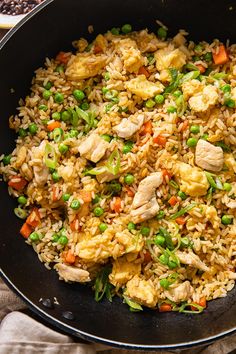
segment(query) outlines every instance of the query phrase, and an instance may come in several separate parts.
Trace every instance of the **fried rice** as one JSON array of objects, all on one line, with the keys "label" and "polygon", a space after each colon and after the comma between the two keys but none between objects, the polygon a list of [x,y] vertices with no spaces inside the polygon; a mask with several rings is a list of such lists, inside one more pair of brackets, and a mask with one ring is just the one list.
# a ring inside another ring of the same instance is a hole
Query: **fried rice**
[{"label": "fried rice", "polygon": [[24,220],[20,233],[33,248],[47,268],[54,268],[63,281],[92,284],[97,301],[117,295],[134,311],[142,310],[144,306],[160,310],[199,313],[205,309],[207,301],[226,296],[235,284],[236,226],[236,177],[236,115],[235,111],[236,89],[236,45],[223,44],[218,40],[196,43],[187,40],[187,33],[182,30],[173,38],[167,38],[166,27],[160,27],[156,34],[144,30],[133,32],[130,25],[124,25],[122,29],[114,28],[103,35],[99,34],[91,44],[84,37],[74,42],[75,52],[60,52],[55,59],[46,59],[45,66],[35,71],[30,95],[20,101],[18,113],[9,119],[9,125],[18,135],[12,155],[1,155],[0,172],[8,185],[9,194],[17,199],[19,205],[14,211],[17,216]]}]

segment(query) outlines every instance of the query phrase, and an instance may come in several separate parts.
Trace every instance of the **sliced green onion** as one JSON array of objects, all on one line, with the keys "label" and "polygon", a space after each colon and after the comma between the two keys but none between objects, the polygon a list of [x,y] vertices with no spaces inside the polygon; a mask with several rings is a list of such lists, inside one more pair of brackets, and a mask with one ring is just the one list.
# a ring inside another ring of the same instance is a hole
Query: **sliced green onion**
[{"label": "sliced green onion", "polygon": [[54,150],[53,146],[48,143],[47,143],[45,147],[44,158],[45,165],[49,168],[55,169],[57,164],[57,161],[55,149]]},{"label": "sliced green onion", "polygon": [[98,166],[100,167],[96,167],[92,169],[88,170],[83,174],[85,175],[99,175],[107,171],[107,170],[106,166]]},{"label": "sliced green onion", "polygon": [[[185,303],[181,305],[181,306],[174,310],[175,311],[177,311],[181,313],[186,313],[197,314],[203,312],[204,309],[205,308],[195,303]],[[186,310],[186,307],[191,307],[191,306],[195,307],[197,309],[196,311],[192,310]]]},{"label": "sliced green onion", "polygon": [[165,238],[165,240],[166,246],[167,246],[169,250],[173,250],[174,248],[174,246],[171,235],[170,234],[165,228],[161,227],[159,229],[159,234]]},{"label": "sliced green onion", "polygon": [[53,137],[53,140],[56,142],[60,142],[62,139],[63,134],[63,130],[60,128],[55,128],[52,133]]},{"label": "sliced green onion", "polygon": [[174,220],[179,217],[183,215],[187,212],[194,208],[196,205],[196,203],[193,203],[189,205],[184,208],[181,209],[170,217],[169,219],[172,220]]},{"label": "sliced green onion", "polygon": [[113,174],[113,175],[117,175],[119,173],[120,165],[120,155],[117,149],[112,152],[112,153],[109,157],[108,162],[107,160],[106,166],[109,172]]},{"label": "sliced green onion", "polygon": [[218,80],[222,79],[226,79],[228,76],[228,74],[224,73],[217,73],[211,76],[213,77],[213,78]]},{"label": "sliced green onion", "polygon": [[[181,84],[187,81],[198,78],[199,74],[200,76],[200,72],[199,70],[193,70],[195,71],[191,71],[183,76],[181,80]],[[195,68],[197,69],[197,67]]]},{"label": "sliced green onion", "polygon": [[111,289],[111,285],[109,282],[109,275],[111,272],[111,267],[107,266],[108,267],[104,267],[97,275],[95,282],[95,300],[98,302],[106,295],[110,302],[112,300],[112,296],[110,291]]},{"label": "sliced green onion", "polygon": [[26,219],[27,215],[27,212],[23,209],[19,207],[17,208],[15,208],[14,211],[15,215],[19,218],[22,219]]},{"label": "sliced green onion", "polygon": [[222,141],[219,141],[215,143],[216,146],[221,147],[223,151],[229,153],[231,152],[231,148]]},{"label": "sliced green onion", "polygon": [[74,109],[70,108],[68,108],[68,112],[70,113],[70,121],[73,127],[77,127],[78,125],[79,118],[78,114]]},{"label": "sliced green onion", "polygon": [[125,303],[130,307],[130,311],[135,312],[142,311],[143,309],[141,305],[134,301],[130,299],[130,298],[123,294],[124,302]]},{"label": "sliced green onion", "polygon": [[179,186],[174,180],[170,180],[169,183],[170,186],[178,190],[179,190]]}]

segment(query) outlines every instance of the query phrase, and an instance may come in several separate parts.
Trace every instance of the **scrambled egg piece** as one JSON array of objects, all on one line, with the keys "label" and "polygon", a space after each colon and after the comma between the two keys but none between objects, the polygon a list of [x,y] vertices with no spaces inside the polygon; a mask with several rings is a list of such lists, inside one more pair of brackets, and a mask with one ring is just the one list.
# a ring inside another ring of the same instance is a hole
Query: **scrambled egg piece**
[{"label": "scrambled egg piece", "polygon": [[197,144],[196,146],[195,155],[195,159],[196,165],[197,165],[203,169],[209,170],[210,171],[217,172],[221,170],[223,166],[223,151],[221,147],[215,146],[212,144],[202,139],[199,139]]},{"label": "scrambled egg piece", "polygon": [[106,65],[107,61],[107,56],[103,54],[99,55],[93,55],[90,53],[80,53],[76,55],[73,55],[68,63],[68,65],[65,73],[67,77],[71,80],[80,80],[89,78],[97,75],[102,68]]},{"label": "scrambled egg piece", "polygon": [[106,50],[108,43],[105,37],[101,34],[100,34],[96,37],[95,42],[95,44],[104,52]]},{"label": "scrambled egg piece", "polygon": [[177,173],[179,176],[181,186],[181,190],[187,194],[193,197],[205,195],[206,194],[209,187],[209,184],[206,176],[205,173],[198,168],[197,167],[193,167],[188,164],[180,162],[179,164],[178,162],[178,168]]},{"label": "scrambled egg piece", "polygon": [[218,99],[218,95],[216,87],[212,85],[208,85],[200,92],[189,99],[189,105],[192,110],[196,112],[205,112],[210,108],[217,103]]},{"label": "scrambled egg piece", "polygon": [[144,100],[151,98],[157,94],[162,92],[164,88],[163,84],[159,82],[154,83],[147,80],[145,75],[139,75],[135,78],[130,80],[125,83],[125,87],[134,94],[140,97]]},{"label": "scrambled egg piece", "polygon": [[233,156],[232,154],[225,154],[224,157],[224,162],[228,169],[233,172],[236,173],[236,161]]},{"label": "scrambled egg piece", "polygon": [[142,305],[149,307],[155,307],[158,299],[158,296],[153,284],[151,280],[144,280],[142,279],[137,275],[132,278],[132,279],[128,281],[126,285],[127,287],[125,293],[128,297]]},{"label": "scrambled egg piece", "polygon": [[198,80],[194,79],[193,80],[185,81],[182,85],[182,89],[185,100],[188,100],[191,96],[195,95],[200,92],[201,92],[203,88],[203,84]]},{"label": "scrambled egg piece", "polygon": [[162,49],[159,50],[155,52],[156,66],[157,70],[160,71],[171,68],[181,69],[186,63],[186,56],[181,50],[177,49],[173,49],[173,48],[174,47],[170,46],[169,47]]},{"label": "scrambled egg piece", "polygon": [[118,49],[121,54],[121,58],[124,63],[124,66],[127,71],[131,73],[136,72],[138,71],[140,67],[144,64],[144,58],[143,58],[139,49],[135,41],[134,41],[129,38],[126,38],[121,40],[117,43],[118,45]]},{"label": "scrambled egg piece", "polygon": [[153,52],[157,50],[160,45],[163,45],[163,42],[158,40],[156,36],[152,33],[148,34],[147,30],[143,30],[135,34],[135,39],[142,53],[149,52]]},{"label": "scrambled egg piece", "polygon": [[141,271],[141,264],[139,263],[130,262],[128,261],[126,256],[117,259],[113,264],[112,272],[109,276],[109,279],[111,283],[115,286],[121,286],[125,284],[134,276],[140,273]]},{"label": "scrambled egg piece", "polygon": [[[204,204],[200,204],[196,207],[195,207],[191,210],[188,213],[195,218],[195,222],[202,218],[206,218],[212,225],[214,229],[217,229],[219,227],[220,223],[220,219],[217,213],[217,211],[215,207],[213,206],[209,206]],[[202,216],[200,219],[195,213],[195,209],[199,215],[199,209],[201,212]]]}]

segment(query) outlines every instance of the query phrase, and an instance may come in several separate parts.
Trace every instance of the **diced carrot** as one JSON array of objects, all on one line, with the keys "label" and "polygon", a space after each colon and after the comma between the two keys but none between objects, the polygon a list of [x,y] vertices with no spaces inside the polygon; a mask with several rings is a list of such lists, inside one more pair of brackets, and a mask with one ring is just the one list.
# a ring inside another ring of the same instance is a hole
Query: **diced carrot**
[{"label": "diced carrot", "polygon": [[9,186],[18,191],[23,189],[27,184],[27,181],[22,177],[18,175],[16,176],[14,176],[10,177],[10,179],[8,183]]},{"label": "diced carrot", "polygon": [[226,63],[227,61],[228,63],[229,57],[227,51],[224,45],[220,45],[218,49],[218,51],[213,53],[213,59],[215,64],[217,65],[221,65]]},{"label": "diced carrot", "polygon": [[180,225],[184,225],[186,221],[184,217],[183,216],[179,216],[181,217],[178,217],[175,219],[176,223]]},{"label": "diced carrot", "polygon": [[79,193],[81,197],[85,203],[90,203],[92,200],[92,193],[89,191],[83,190],[82,189]]},{"label": "diced carrot", "polygon": [[196,64],[196,66],[199,70],[202,75],[206,70],[206,68],[202,65],[200,64]]},{"label": "diced carrot", "polygon": [[58,201],[59,193],[58,194],[59,190],[58,192],[58,186],[53,185],[52,190],[52,201],[54,202]]},{"label": "diced carrot", "polygon": [[161,146],[165,146],[167,141],[166,137],[160,134],[160,135],[157,136],[153,138],[153,142]]},{"label": "diced carrot", "polygon": [[149,78],[150,74],[148,70],[143,66],[142,65],[139,69],[138,74],[141,75],[142,75],[142,74],[146,76],[146,78]]},{"label": "diced carrot", "polygon": [[170,180],[172,176],[171,176],[170,172],[166,169],[162,169],[162,174],[164,181],[165,181],[168,176],[169,181]]},{"label": "diced carrot", "polygon": [[168,201],[168,202],[171,206],[175,206],[178,201],[178,198],[175,196],[171,196],[171,197]]},{"label": "diced carrot", "polygon": [[[203,298],[200,298],[199,302],[196,302],[196,304],[203,307],[204,308],[206,308],[207,302],[205,297],[201,297]],[[191,310],[194,311],[198,310],[197,309],[195,306],[191,306]]]},{"label": "diced carrot", "polygon": [[144,253],[144,261],[145,263],[149,263],[152,259],[151,253],[149,251],[146,251],[145,255]]},{"label": "diced carrot", "polygon": [[167,312],[172,311],[172,306],[169,304],[164,303],[160,305],[159,308],[159,312]]},{"label": "diced carrot", "polygon": [[127,194],[129,197],[133,197],[134,195],[134,194],[133,190],[127,187],[126,186]]},{"label": "diced carrot", "polygon": [[29,225],[33,228],[36,228],[40,223],[40,219],[41,219],[39,211],[35,206],[31,212],[29,216],[27,217],[26,222]]},{"label": "diced carrot", "polygon": [[73,218],[75,219],[70,223],[70,226],[71,230],[75,232],[80,230],[79,220],[78,217]]},{"label": "diced carrot", "polygon": [[27,239],[29,237],[33,230],[32,230],[31,226],[26,223],[28,222],[25,222],[22,226],[20,230],[20,234],[25,238]]},{"label": "diced carrot", "polygon": [[96,44],[95,43],[93,50],[94,54],[98,54],[103,52],[102,48]]},{"label": "diced carrot", "polygon": [[57,128],[60,128],[61,127],[61,123],[57,121],[53,121],[47,124],[47,128],[50,132]]},{"label": "diced carrot", "polygon": [[60,51],[56,57],[56,60],[60,62],[60,63],[67,64],[71,56],[71,53],[69,52],[65,52],[61,51],[61,53]]},{"label": "diced carrot", "polygon": [[71,250],[67,250],[69,251],[65,252],[64,258],[65,262],[70,264],[74,264],[76,259],[75,255],[73,254]]},{"label": "diced carrot", "polygon": [[140,135],[144,135],[149,134],[151,135],[153,132],[152,128],[152,124],[151,121],[146,121],[148,122],[144,123],[140,131]]},{"label": "diced carrot", "polygon": [[119,213],[121,210],[121,198],[119,197],[115,197],[114,203],[112,205],[112,210],[116,212],[117,213]]},{"label": "diced carrot", "polygon": [[186,130],[187,130],[187,129],[189,125],[189,124],[188,120],[185,120],[182,125],[180,131],[182,132]]}]

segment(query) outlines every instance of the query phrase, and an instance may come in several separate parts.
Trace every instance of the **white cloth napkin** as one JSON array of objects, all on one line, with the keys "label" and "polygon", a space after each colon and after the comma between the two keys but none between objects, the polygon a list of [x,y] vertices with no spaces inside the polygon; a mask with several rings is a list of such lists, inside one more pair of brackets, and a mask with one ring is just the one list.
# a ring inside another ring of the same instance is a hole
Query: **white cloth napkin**
[{"label": "white cloth napkin", "polygon": [[[26,308],[25,304],[0,280],[0,354],[86,354],[94,354],[103,351],[103,354],[125,354],[142,353],[137,351],[132,352],[125,350],[120,350],[96,344],[85,344],[76,342],[69,336],[57,332],[45,326],[39,322],[19,311]],[[236,335],[234,335],[216,342],[206,347],[200,347],[192,349],[167,352],[168,351],[158,351],[157,354],[168,354],[172,353],[191,354],[228,354],[236,348]],[[141,352],[144,354],[149,352]]]}]

